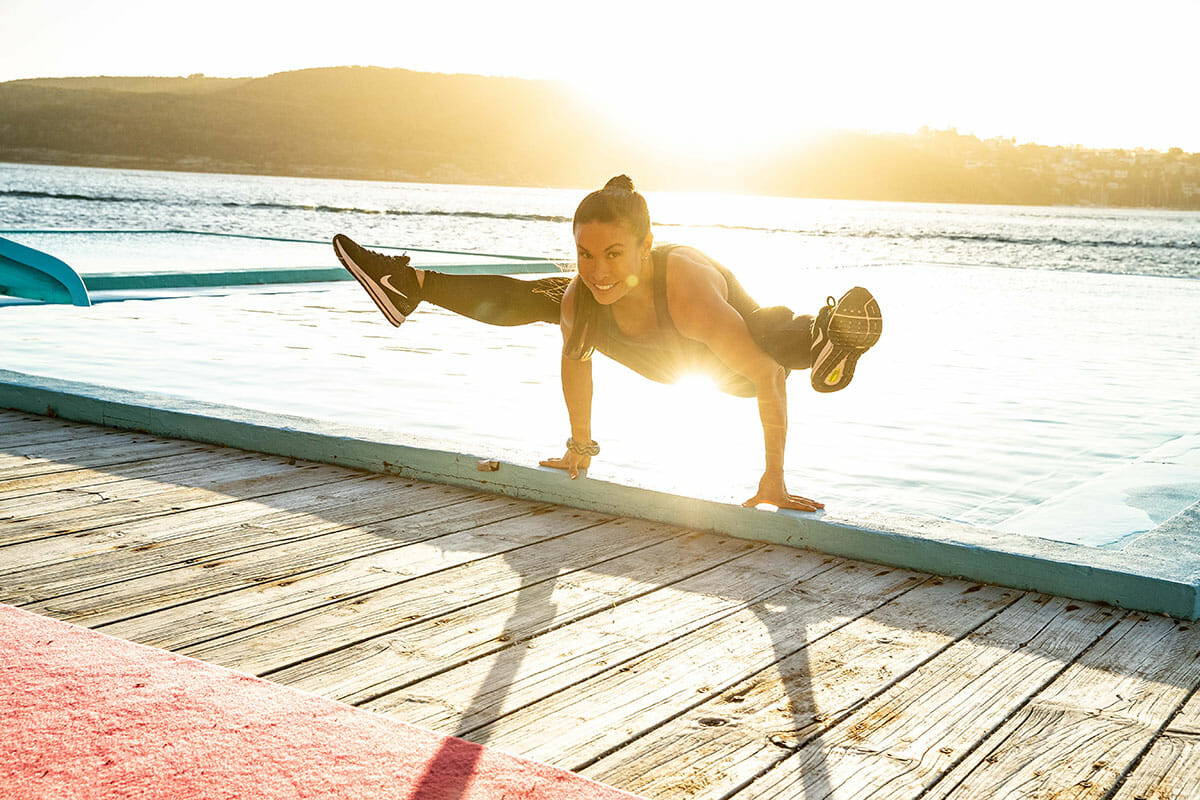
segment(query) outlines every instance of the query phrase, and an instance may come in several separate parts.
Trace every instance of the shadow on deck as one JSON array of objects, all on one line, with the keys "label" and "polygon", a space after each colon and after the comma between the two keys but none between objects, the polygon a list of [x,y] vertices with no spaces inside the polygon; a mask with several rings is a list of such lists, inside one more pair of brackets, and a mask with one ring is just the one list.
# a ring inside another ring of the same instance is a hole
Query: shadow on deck
[{"label": "shadow on deck", "polygon": [[0,411],[0,601],[251,673],[571,770],[648,797],[1030,796],[1071,790],[1080,796],[1146,797],[1152,788],[1198,786],[1200,639],[1188,623],[1059,597],[943,578],[765,543],[398,478]]}]

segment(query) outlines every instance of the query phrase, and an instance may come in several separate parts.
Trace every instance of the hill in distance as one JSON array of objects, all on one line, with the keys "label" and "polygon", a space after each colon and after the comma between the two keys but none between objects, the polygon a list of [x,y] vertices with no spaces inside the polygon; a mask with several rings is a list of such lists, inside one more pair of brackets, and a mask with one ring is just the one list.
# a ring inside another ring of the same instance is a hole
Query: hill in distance
[{"label": "hill in distance", "polygon": [[256,79],[168,78],[119,78],[31,79],[0,84],[0,159],[33,162],[379,179],[545,185],[588,185],[595,177],[587,166],[605,160],[602,153],[612,143],[593,134],[577,113],[563,113],[575,105],[565,88],[555,83],[478,76],[433,74],[394,69],[348,67],[287,72]]},{"label": "hill in distance", "polygon": [[121,92],[150,93],[158,92],[186,94],[198,94],[214,92],[254,80],[250,78],[214,78],[198,74],[186,77],[112,77],[108,76],[24,79],[12,81],[1,85],[80,90],[103,90]]},{"label": "hill in distance", "polygon": [[[790,151],[748,154],[741,161],[688,159],[655,151],[621,133],[578,101],[566,86],[552,82],[364,67],[337,67],[284,72],[261,78],[106,77],[29,79],[0,83],[0,161],[406,181],[573,187],[598,186],[612,174],[627,172],[646,189],[721,190],[797,196],[942,202],[1067,203],[1200,207],[1200,156],[1173,151],[1167,156],[1043,147],[928,130],[916,135],[831,134]],[[1110,172],[1092,187],[1089,175],[1104,167]],[[1191,169],[1196,169],[1196,194],[1188,193]]]}]

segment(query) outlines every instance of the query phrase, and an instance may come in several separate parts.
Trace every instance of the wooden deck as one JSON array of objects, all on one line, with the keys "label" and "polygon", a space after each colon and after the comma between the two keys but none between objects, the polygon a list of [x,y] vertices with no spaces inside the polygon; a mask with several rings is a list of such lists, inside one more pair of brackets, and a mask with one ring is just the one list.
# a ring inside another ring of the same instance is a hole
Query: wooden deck
[{"label": "wooden deck", "polygon": [[827,557],[819,554],[374,474],[0,411],[0,601],[313,691],[397,718],[566,768],[651,798],[1195,798],[1200,792],[1200,629],[1172,619]]}]

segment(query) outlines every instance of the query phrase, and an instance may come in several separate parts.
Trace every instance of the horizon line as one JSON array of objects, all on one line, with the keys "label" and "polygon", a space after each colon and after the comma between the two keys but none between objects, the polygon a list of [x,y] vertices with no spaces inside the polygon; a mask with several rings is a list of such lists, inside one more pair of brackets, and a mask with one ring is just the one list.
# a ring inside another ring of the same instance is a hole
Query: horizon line
[{"label": "horizon line", "polygon": [[[477,77],[551,84],[578,89],[577,84],[570,81],[512,75],[463,72],[448,72],[373,65],[344,64],[283,69],[262,75],[213,75],[203,72],[196,72],[186,75],[116,75],[104,74],[82,75],[52,75],[0,78],[0,85],[27,81],[112,79],[117,80],[187,80],[191,79],[241,81],[261,80],[285,74],[311,71],[367,69],[455,77]],[[807,135],[852,134],[876,136],[918,136],[924,131],[935,133],[952,133],[965,137],[973,137],[982,142],[1008,142],[1017,147],[1030,146],[1083,150],[1102,152],[1139,151],[1168,155],[1172,150],[1179,150],[1185,156],[1200,155],[1200,150],[1189,150],[1179,145],[1160,147],[1144,145],[1104,145],[1088,144],[1078,141],[1052,143],[1009,134],[984,135],[974,131],[963,131],[955,124],[944,126],[925,123],[914,130],[850,127],[816,126],[805,130]]]}]

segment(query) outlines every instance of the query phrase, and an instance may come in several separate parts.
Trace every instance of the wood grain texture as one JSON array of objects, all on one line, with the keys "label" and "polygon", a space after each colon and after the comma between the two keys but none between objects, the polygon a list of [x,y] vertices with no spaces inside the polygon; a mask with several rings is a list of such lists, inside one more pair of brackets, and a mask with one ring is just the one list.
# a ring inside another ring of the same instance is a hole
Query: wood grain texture
[{"label": "wood grain texture", "polygon": [[284,459],[242,458],[211,465],[203,465],[192,471],[148,479],[131,479],[79,490],[59,491],[0,503],[0,518],[10,517],[0,540],[5,544],[123,524],[159,515],[237,502],[342,480],[345,474],[317,464],[290,464]]},{"label": "wood grain texture", "polygon": [[900,570],[880,570],[849,562],[781,591],[743,611],[725,617],[699,631],[676,640],[639,659],[517,711],[471,733],[470,739],[578,770],[626,742],[662,724],[824,636],[921,584],[926,577]]},{"label": "wood grain texture", "polygon": [[1178,621],[1134,613],[1125,617],[1091,648],[1030,699],[931,791],[930,797],[979,798],[1023,797],[1044,798],[1101,798],[1106,796],[1157,736],[1163,724],[1200,680],[1200,629],[1181,630]]},{"label": "wood grain texture", "polygon": [[521,642],[368,702],[362,707],[460,737],[512,711],[615,668],[756,603],[790,586],[833,568],[841,561],[809,552],[793,552],[772,547],[748,553],[689,578],[569,625]]},{"label": "wood grain texture", "polygon": [[1113,624],[1114,615],[1106,609],[1038,595],[1028,595],[827,731],[819,739],[808,742],[736,796],[740,798],[831,797],[917,797],[999,725]]},{"label": "wood grain texture", "polygon": [[1168,724],[1166,729],[1131,773],[1127,776],[1112,800],[1190,800],[1200,796],[1200,693],[1194,693],[1183,708]]},{"label": "wood grain texture", "polygon": [[[261,458],[256,454],[233,452],[209,446],[193,452],[134,461],[97,469],[84,468],[68,471],[0,481],[0,501],[6,507],[21,508],[23,499],[45,500],[43,495],[58,493],[68,496],[75,492],[93,496],[91,502],[104,502],[104,487],[108,484],[129,480],[150,479],[164,483],[170,481],[175,473],[201,471],[225,462]],[[0,513],[0,520],[24,518],[15,515],[9,516]]]},{"label": "wood grain texture", "polygon": [[67,440],[0,450],[0,481],[85,468],[91,468],[201,450],[204,445],[176,440],[162,439],[141,434],[120,432],[105,432]]},{"label": "wood grain texture", "polygon": [[1020,592],[951,580],[933,579],[832,633],[637,739],[583,770],[583,774],[605,783],[618,784],[646,797],[723,797],[739,789],[836,725],[849,713],[929,661],[1022,596]]},{"label": "wood grain texture", "polygon": [[[339,475],[321,476],[322,485],[236,503],[173,514],[169,521],[155,518],[0,548],[0,601],[21,604],[158,572],[164,569],[258,549],[266,545],[302,539],[358,523],[367,523],[396,516],[398,508],[406,511],[445,504],[447,487],[411,483],[380,476],[366,476],[342,471]],[[467,490],[450,489],[467,496]]]},{"label": "wood grain texture", "polygon": [[[382,577],[388,574],[405,574],[418,567],[421,557],[412,545],[443,537],[446,541],[428,547],[438,553],[438,563],[444,563],[444,548],[469,549],[463,545],[497,530],[490,523],[531,514],[528,503],[494,496],[477,496],[426,509],[416,507],[406,516],[318,534],[310,538],[268,545],[260,549],[190,563],[122,581],[117,591],[107,585],[25,605],[25,609],[95,628],[137,616],[167,619],[212,612],[212,604],[174,612],[173,607],[233,593],[249,607],[259,604],[255,618],[261,620],[269,606],[285,616],[290,605],[301,611],[309,606],[295,601],[309,594],[302,583],[317,575],[345,569],[350,562],[363,564],[362,571]],[[205,639],[221,633],[216,629],[205,630]],[[272,594],[286,597],[286,604],[270,599]],[[466,542],[451,536],[464,530]],[[178,645],[194,643],[183,637]],[[234,601],[222,606],[228,612]]]},{"label": "wood grain texture", "polygon": [[638,520],[443,486],[0,411],[0,440],[26,441],[0,453],[0,580],[0,599],[134,640],[178,650],[565,767],[653,798],[1108,798],[1188,798],[1200,796],[1200,631],[1186,623],[1048,596],[935,577]]},{"label": "wood grain texture", "polygon": [[[108,634],[187,653],[198,647],[208,653],[240,649],[236,642],[248,640],[271,653],[266,658],[282,658],[296,650],[322,646],[319,634],[329,627],[329,636],[350,636],[354,628],[345,626],[346,607],[366,626],[394,624],[397,595],[427,599],[424,605],[436,614],[457,596],[473,596],[489,585],[484,579],[454,589],[453,578],[458,574],[485,579],[503,566],[507,552],[539,540],[597,524],[596,516],[558,509],[552,514],[520,517],[491,524],[429,543],[419,542],[321,566],[305,572],[256,582],[249,587],[164,609],[102,627]],[[478,538],[491,536],[495,539],[480,546]],[[242,659],[240,669],[247,669],[249,662]],[[458,566],[458,573],[441,574]],[[229,565],[224,559],[214,570]],[[526,554],[512,554],[510,558],[524,558]]]},{"label": "wood grain texture", "polygon": [[358,703],[635,598],[664,583],[680,580],[763,545],[736,540],[719,540],[641,521],[615,521],[500,558],[458,567],[459,575],[438,575],[427,581],[406,583],[386,592],[375,592],[356,604],[342,604],[336,617],[325,614],[290,620],[286,641],[294,641],[296,628],[315,631],[302,645],[283,650],[261,644],[275,640],[257,635],[211,644],[194,652],[206,660],[224,659],[269,670],[270,679],[353,703]]}]

